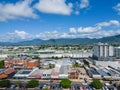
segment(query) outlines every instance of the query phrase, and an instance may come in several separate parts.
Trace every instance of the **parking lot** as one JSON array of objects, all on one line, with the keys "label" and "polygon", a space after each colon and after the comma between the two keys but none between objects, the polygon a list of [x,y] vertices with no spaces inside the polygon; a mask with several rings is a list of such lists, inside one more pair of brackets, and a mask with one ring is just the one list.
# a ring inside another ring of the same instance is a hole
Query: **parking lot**
[{"label": "parking lot", "polygon": [[[60,85],[59,83],[53,83],[49,84],[51,83],[47,84],[41,84],[43,83],[39,84],[39,87],[38,85],[37,90],[41,90],[47,87],[48,88],[50,88],[50,90],[64,90]],[[72,83],[71,87],[67,90],[93,90],[88,84],[84,83]]]},{"label": "parking lot", "polygon": [[41,90],[45,88],[50,88],[50,90],[63,90],[63,89],[60,85],[59,83],[40,83],[38,87],[37,86],[37,90]]},{"label": "parking lot", "polygon": [[[66,90],[66,89],[64,89],[61,87],[59,82],[40,82],[38,86],[32,89],[29,89],[31,90],[35,89],[36,90],[43,90],[45,88],[49,88],[51,90]],[[97,90],[95,89],[91,86],[90,87],[90,83],[82,82],[72,82],[71,87],[67,89],[67,90]],[[0,89],[1,90],[29,90],[27,87],[26,89],[26,84],[25,83],[27,82],[23,82],[18,86],[20,87],[17,86],[13,83],[12,82],[9,88],[5,88],[5,89],[4,88]],[[120,90],[119,88],[114,86],[114,85],[109,82],[105,82],[103,81],[104,86],[103,86],[101,90]]]}]

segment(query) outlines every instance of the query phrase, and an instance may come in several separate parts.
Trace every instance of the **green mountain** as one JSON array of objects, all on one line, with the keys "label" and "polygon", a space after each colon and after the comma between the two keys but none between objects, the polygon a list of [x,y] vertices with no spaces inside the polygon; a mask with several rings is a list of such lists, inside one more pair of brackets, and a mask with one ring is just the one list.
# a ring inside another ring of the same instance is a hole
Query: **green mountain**
[{"label": "green mountain", "polygon": [[25,41],[15,43],[7,42],[0,42],[0,45],[69,45],[84,44],[91,44],[99,42],[106,42],[112,44],[120,44],[120,35],[116,35],[116,36],[105,37],[97,39],[82,38],[73,38],[75,39],[68,38],[56,39],[52,39],[46,40],[36,39]]}]

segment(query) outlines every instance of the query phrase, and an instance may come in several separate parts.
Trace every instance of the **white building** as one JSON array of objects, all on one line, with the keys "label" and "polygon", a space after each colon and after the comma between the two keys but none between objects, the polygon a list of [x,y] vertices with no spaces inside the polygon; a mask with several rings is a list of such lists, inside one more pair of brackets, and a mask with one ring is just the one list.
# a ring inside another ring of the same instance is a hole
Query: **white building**
[{"label": "white building", "polygon": [[111,66],[117,69],[118,68],[120,68],[120,61],[94,61],[96,66],[100,66],[105,67]]},{"label": "white building", "polygon": [[100,43],[94,44],[93,51],[93,55],[99,58],[104,58],[108,57],[113,56],[113,50],[114,52],[113,47],[114,46],[110,46],[110,45],[106,43],[102,43],[98,42]]},{"label": "white building", "polygon": [[114,56],[118,58],[120,58],[120,47],[115,47],[114,50]]}]

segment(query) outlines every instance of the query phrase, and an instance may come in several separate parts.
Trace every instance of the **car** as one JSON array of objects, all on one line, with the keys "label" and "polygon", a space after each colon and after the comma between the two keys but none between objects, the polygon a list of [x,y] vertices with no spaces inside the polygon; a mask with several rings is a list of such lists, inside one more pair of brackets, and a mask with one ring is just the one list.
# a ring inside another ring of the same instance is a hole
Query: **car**
[{"label": "car", "polygon": [[103,87],[106,89],[104,90],[109,90],[107,86]]},{"label": "car", "polygon": [[10,87],[10,89],[13,89],[17,86],[13,84],[12,84]]},{"label": "car", "polygon": [[15,90],[19,90],[19,87],[16,87]]},{"label": "car", "polygon": [[105,90],[104,86],[103,88],[102,86],[102,90]]},{"label": "car", "polygon": [[81,85],[80,90],[83,90],[83,87]]},{"label": "car", "polygon": [[94,89],[90,86],[88,86],[88,88],[89,90],[93,90]]},{"label": "car", "polygon": [[37,88],[37,90],[42,90],[43,86],[41,85],[40,84]]}]

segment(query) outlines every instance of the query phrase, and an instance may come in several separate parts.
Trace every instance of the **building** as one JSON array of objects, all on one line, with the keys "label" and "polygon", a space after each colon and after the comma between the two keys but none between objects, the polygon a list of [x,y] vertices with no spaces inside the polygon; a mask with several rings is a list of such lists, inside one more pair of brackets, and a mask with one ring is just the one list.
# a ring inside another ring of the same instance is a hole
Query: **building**
[{"label": "building", "polygon": [[85,66],[85,69],[89,76],[94,79],[101,79],[102,78],[100,74],[94,69],[88,68],[90,67]]},{"label": "building", "polygon": [[51,80],[59,80],[59,71],[55,70],[52,70],[51,75]]},{"label": "building", "polygon": [[39,61],[37,60],[31,60],[25,59],[21,59],[17,58],[19,59],[12,59],[4,60],[4,63],[5,67],[14,67],[15,69],[26,68],[30,68],[37,67],[39,65]]},{"label": "building", "polygon": [[51,79],[51,75],[52,69],[47,69],[49,70],[44,70],[42,77],[42,79],[50,80]]},{"label": "building", "polygon": [[33,70],[23,69],[25,70],[19,70],[13,77],[13,78],[20,79],[26,78],[31,74]]},{"label": "building", "polygon": [[79,76],[76,70],[73,70],[71,69],[68,74],[69,79],[78,79],[78,75]]},{"label": "building", "polygon": [[93,56],[94,56],[98,58],[105,58],[113,56],[113,50],[114,52],[113,47],[114,46],[112,46],[107,43],[102,43],[98,42],[100,43],[94,44],[93,51]]},{"label": "building", "polygon": [[35,69],[34,67],[34,69],[29,75],[27,78],[31,78],[32,80],[32,78],[41,79],[43,77],[43,73],[45,70],[44,69],[42,70],[36,67]]},{"label": "building", "polygon": [[8,68],[6,69],[0,69],[0,79],[10,78],[15,74],[15,70],[12,68]]},{"label": "building", "polygon": [[100,66],[105,67],[111,66],[117,69],[118,68],[120,68],[120,61],[94,61],[94,63],[96,66]]},{"label": "building", "polygon": [[60,67],[59,74],[59,79],[61,79],[68,78],[69,66],[65,65],[63,65]]},{"label": "building", "polygon": [[37,60],[29,60],[27,63],[27,68],[31,68],[39,66],[39,61]]},{"label": "building", "polygon": [[120,58],[120,47],[115,47],[114,50],[114,55],[116,58]]}]

